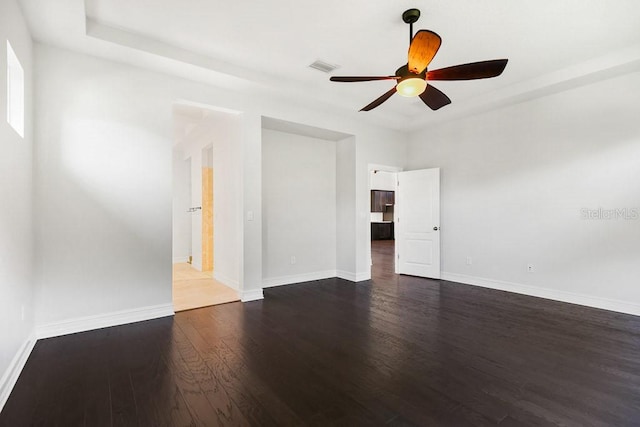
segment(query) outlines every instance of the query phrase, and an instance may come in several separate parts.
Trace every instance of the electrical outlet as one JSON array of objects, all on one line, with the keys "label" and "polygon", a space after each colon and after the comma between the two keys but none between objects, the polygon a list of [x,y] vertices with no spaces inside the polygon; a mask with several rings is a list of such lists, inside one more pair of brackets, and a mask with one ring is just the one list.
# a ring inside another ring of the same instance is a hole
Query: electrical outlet
[{"label": "electrical outlet", "polygon": [[469,257],[469,255],[466,259],[466,265],[472,265],[473,263],[472,257]]},{"label": "electrical outlet", "polygon": [[531,273],[535,272],[535,269],[533,264],[528,264],[527,266],[527,270],[530,274]]},{"label": "electrical outlet", "polygon": [[290,264],[292,265],[296,264],[296,258],[295,256],[291,256],[290,260]]}]

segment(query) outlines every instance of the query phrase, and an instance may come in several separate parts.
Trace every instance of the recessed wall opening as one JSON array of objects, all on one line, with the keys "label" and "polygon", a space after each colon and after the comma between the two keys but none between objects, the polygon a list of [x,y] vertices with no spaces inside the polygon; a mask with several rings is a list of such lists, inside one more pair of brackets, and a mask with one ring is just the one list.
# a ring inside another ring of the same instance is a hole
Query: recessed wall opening
[{"label": "recessed wall opening", "polygon": [[263,287],[269,287],[333,277],[337,275],[338,247],[343,247],[342,240],[352,240],[350,235],[338,232],[340,225],[339,215],[342,205],[339,195],[345,185],[338,172],[340,142],[351,136],[335,131],[272,118],[262,117],[262,247]]}]

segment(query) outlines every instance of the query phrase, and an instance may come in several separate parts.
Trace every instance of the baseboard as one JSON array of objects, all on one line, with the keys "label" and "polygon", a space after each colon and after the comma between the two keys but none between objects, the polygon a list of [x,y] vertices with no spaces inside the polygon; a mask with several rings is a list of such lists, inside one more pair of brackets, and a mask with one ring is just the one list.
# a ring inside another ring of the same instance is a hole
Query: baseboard
[{"label": "baseboard", "polygon": [[225,275],[220,273],[214,269],[213,276],[214,279],[223,284],[237,291],[239,290],[239,282],[236,280],[234,280]]},{"label": "baseboard", "polygon": [[356,274],[354,273],[341,270],[337,270],[336,273],[336,277],[346,280],[354,282],[356,282]]},{"label": "baseboard", "polygon": [[78,318],[63,321],[40,325],[36,326],[36,337],[39,339],[47,338],[81,332],[108,327],[148,320],[174,315],[173,304],[164,304],[162,305],[151,306],[134,309]]},{"label": "baseboard", "polygon": [[191,264],[193,268],[197,269],[198,271],[202,271],[202,265],[201,263],[197,263],[192,261],[192,264]]},{"label": "baseboard", "polygon": [[183,257],[173,257],[173,264],[180,263],[188,263],[189,259],[189,257],[187,256]]},{"label": "baseboard", "polygon": [[22,345],[16,354],[0,379],[0,410],[1,412],[8,399],[34,347],[37,340],[36,339],[35,333],[31,333],[27,340]]},{"label": "baseboard", "polygon": [[263,279],[262,284],[263,288],[272,287],[291,284],[325,279],[329,278],[333,278],[337,276],[336,270],[328,270],[326,271],[322,271],[302,274]]},{"label": "baseboard", "polygon": [[442,272],[442,280],[444,280],[488,288],[558,301],[601,309],[633,315],[640,316],[640,305],[618,300],[609,299],[540,287],[496,280],[447,272]]},{"label": "baseboard", "polygon": [[241,292],[241,300],[243,303],[252,301],[261,300],[264,298],[263,291],[262,289],[256,289],[258,290],[253,290],[245,291]]},{"label": "baseboard", "polygon": [[356,278],[355,282],[357,282],[366,281],[371,279],[371,272],[370,271],[366,272],[356,273]]},{"label": "baseboard", "polygon": [[336,271],[336,277],[353,282],[357,282],[366,281],[371,279],[371,275],[370,271],[368,272],[354,273],[341,270]]}]

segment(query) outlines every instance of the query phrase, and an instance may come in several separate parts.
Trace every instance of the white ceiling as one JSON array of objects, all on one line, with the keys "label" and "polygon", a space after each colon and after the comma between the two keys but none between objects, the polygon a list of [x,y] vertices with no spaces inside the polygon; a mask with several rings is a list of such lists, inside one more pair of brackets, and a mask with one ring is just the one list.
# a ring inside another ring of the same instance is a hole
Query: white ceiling
[{"label": "white ceiling", "polygon": [[[394,128],[408,130],[576,86],[600,78],[640,69],[640,3],[636,0],[498,0],[488,1],[466,0],[446,1],[400,0],[384,2],[357,0],[263,1],[175,0],[20,0],[36,40],[215,84],[248,91],[260,90],[287,99],[302,99],[311,106],[334,109],[341,114],[349,114]],[[406,62],[409,31],[401,19],[402,11],[412,7],[420,8],[423,14],[414,28],[435,30],[444,41],[429,69],[488,59],[509,58],[509,63],[503,75],[494,79],[465,82],[438,82],[434,84],[452,99],[452,104],[436,112],[430,111],[420,100],[396,96],[369,113],[356,111],[392,87],[393,82],[329,83],[329,75],[307,67],[317,59],[341,65],[332,75],[387,75]]]}]

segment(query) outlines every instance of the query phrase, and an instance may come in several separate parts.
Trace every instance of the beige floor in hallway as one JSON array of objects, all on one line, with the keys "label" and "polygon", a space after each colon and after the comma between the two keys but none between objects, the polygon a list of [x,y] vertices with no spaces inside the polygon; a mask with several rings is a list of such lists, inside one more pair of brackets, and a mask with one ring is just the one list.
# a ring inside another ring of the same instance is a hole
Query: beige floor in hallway
[{"label": "beige floor in hallway", "polygon": [[212,272],[200,272],[187,263],[178,263],[173,265],[173,297],[174,311],[182,311],[207,306],[221,304],[236,301],[240,301],[237,292],[212,278]]}]

